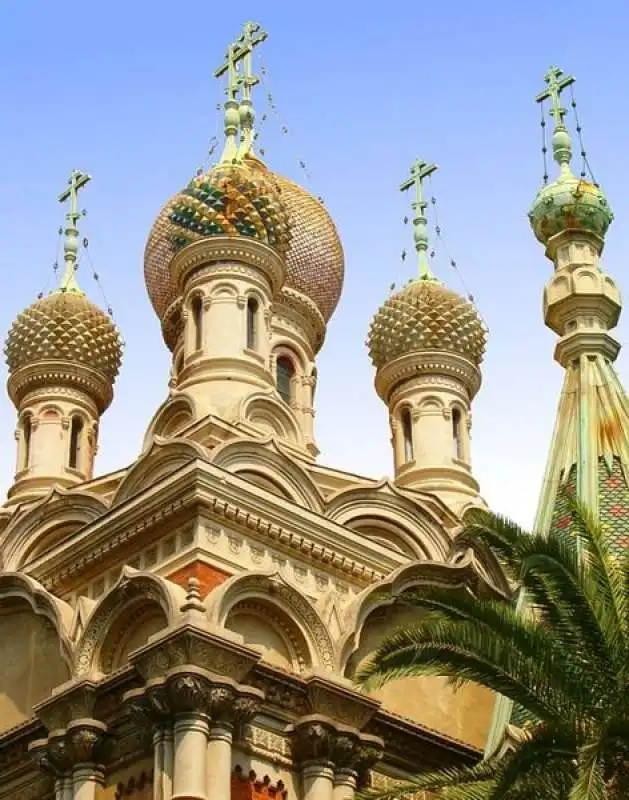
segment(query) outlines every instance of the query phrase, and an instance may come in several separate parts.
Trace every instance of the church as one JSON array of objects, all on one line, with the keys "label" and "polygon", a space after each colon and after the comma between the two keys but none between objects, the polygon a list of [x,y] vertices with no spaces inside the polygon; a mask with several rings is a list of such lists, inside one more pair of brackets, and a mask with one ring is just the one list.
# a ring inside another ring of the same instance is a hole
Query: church
[{"label": "church", "polygon": [[[511,591],[493,558],[456,545],[466,510],[485,506],[472,467],[471,422],[488,334],[477,308],[432,275],[423,184],[436,167],[418,159],[400,189],[410,192],[416,264],[406,285],[383,299],[366,333],[377,393],[389,411],[393,471],[384,482],[319,463],[314,423],[318,355],[343,288],[344,253],[334,222],[321,202],[290,178],[276,175],[255,151],[255,58],[267,32],[248,22],[215,75],[226,84],[221,157],[165,202],[147,237],[144,264],[145,285],[173,362],[161,405],[152,416],[136,459],[105,476],[94,473],[100,419],[112,402],[123,353],[121,335],[108,314],[86,297],[75,274],[81,242],[79,201],[91,176],[75,170],[59,200],[66,205],[63,274],[57,288],[17,315],[6,340],[7,390],[16,410],[14,479],[0,513],[0,800],[352,800],[363,787],[386,788],[419,771],[472,763],[518,739],[519,727],[508,702],[471,683],[455,691],[442,677],[399,679],[368,695],[357,686],[353,676],[387,634],[414,620],[403,595],[436,583],[502,598]],[[555,175],[545,179],[528,217],[550,263],[543,298],[544,321],[557,335],[555,358],[566,373],[535,525],[543,531],[564,525],[563,486],[568,486],[614,530],[619,548],[629,544],[629,405],[613,365],[621,345],[610,335],[622,310],[619,290],[599,262],[612,214],[600,186],[572,170],[572,141],[561,99],[573,79],[552,67],[537,102],[550,101]]]}]

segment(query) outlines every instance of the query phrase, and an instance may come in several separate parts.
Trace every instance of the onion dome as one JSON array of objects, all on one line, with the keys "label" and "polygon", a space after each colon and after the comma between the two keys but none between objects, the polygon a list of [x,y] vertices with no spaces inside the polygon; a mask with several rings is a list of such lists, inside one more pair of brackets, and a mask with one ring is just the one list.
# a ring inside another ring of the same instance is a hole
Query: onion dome
[{"label": "onion dome", "polygon": [[606,198],[600,188],[582,178],[578,178],[570,173],[560,175],[558,180],[542,188],[538,194],[529,213],[529,219],[536,238],[545,245],[554,236],[566,230],[580,230],[594,234],[603,239],[613,219],[613,215]]},{"label": "onion dome", "polygon": [[[330,319],[340,299],[344,275],[344,254],[334,222],[321,202],[299,185],[288,179],[272,173],[255,157],[247,156],[244,162],[254,175],[263,175],[277,186],[286,213],[289,236],[285,252],[286,278],[285,286],[302,294],[314,303],[326,322]],[[162,208],[151,230],[145,250],[144,267],[145,282],[152,305],[161,322],[166,345],[172,350],[182,329],[179,292],[170,274],[168,266],[177,249],[174,238],[189,234],[175,230],[171,215],[176,214],[181,195],[177,194]],[[200,236],[193,233],[192,241]]]},{"label": "onion dome", "polygon": [[[597,185],[573,174],[570,167],[572,156],[572,143],[570,134],[565,123],[566,109],[561,107],[561,92],[574,83],[574,77],[565,75],[558,67],[551,67],[545,77],[546,87],[535,99],[541,104],[549,98],[551,102],[550,114],[555,122],[551,141],[554,160],[559,167],[559,176],[556,181],[544,186],[538,193],[529,214],[530,224],[537,239],[546,246],[552,237],[566,231],[581,231],[593,234],[603,239],[613,219],[613,215],[603,192]],[[581,130],[577,119],[577,131]],[[572,105],[576,110],[576,104],[573,99]],[[542,126],[547,124],[542,117]]]},{"label": "onion dome", "polygon": [[121,365],[122,344],[119,332],[109,316],[92,303],[80,291],[58,291],[38,300],[19,315],[10,329],[5,348],[6,361],[12,377],[25,368],[45,363],[52,373],[56,366],[53,362],[71,364],[73,374],[77,367],[86,367],[98,374],[102,382],[112,387]]},{"label": "onion dome", "polygon": [[376,368],[380,369],[396,359],[418,351],[433,350],[452,352],[469,360],[476,366],[480,365],[484,354],[487,338],[487,330],[473,304],[442,284],[431,278],[422,278],[411,281],[400,291],[388,298],[375,315],[370,326],[367,343],[371,360]]}]

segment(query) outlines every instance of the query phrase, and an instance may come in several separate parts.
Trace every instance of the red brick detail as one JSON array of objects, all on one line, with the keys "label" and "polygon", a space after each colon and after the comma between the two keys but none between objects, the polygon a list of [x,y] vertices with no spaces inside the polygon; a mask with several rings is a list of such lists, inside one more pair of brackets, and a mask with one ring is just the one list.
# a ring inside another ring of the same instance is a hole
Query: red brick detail
[{"label": "red brick detail", "polygon": [[231,800],[287,800],[288,794],[282,781],[278,781],[276,785],[272,785],[269,776],[264,776],[263,780],[258,780],[254,771],[251,771],[247,777],[238,765],[232,775],[231,786]]},{"label": "red brick detail", "polygon": [[611,477],[607,479],[606,484],[608,488],[617,488],[621,486],[622,484],[621,480],[617,477]]},{"label": "red brick detail", "polygon": [[229,574],[210,566],[202,561],[196,561],[187,565],[171,575],[167,576],[169,580],[186,589],[189,579],[194,577],[199,581],[201,598],[204,598],[211,591],[230,577]]},{"label": "red brick detail", "polygon": [[624,516],[629,513],[629,509],[623,506],[618,505],[610,506],[609,512],[612,516],[617,517]]},{"label": "red brick detail", "polygon": [[560,529],[564,529],[568,528],[571,524],[573,520],[572,519],[572,515],[569,514],[559,519],[556,524],[556,528]]}]

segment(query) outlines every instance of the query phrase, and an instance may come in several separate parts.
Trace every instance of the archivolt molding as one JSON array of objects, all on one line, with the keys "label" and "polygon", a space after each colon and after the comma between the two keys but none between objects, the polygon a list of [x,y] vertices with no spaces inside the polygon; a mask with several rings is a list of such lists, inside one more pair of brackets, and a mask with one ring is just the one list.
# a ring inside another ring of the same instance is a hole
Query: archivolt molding
[{"label": "archivolt molding", "polygon": [[385,579],[367,588],[358,595],[345,614],[345,628],[348,632],[342,638],[338,646],[339,659],[338,668],[343,675],[349,659],[359,646],[363,628],[370,615],[377,609],[395,604],[406,591],[413,589],[421,591],[421,586],[432,585],[440,585],[455,588],[466,586],[475,593],[485,592],[497,597],[504,597],[493,584],[488,582],[470,550],[466,555],[455,563],[434,562],[417,562],[400,568]]},{"label": "archivolt molding", "polygon": [[302,432],[293,412],[286,404],[276,398],[273,393],[266,393],[258,392],[244,399],[240,405],[239,412],[239,418],[246,420],[253,425],[257,425],[266,430],[270,429],[278,436],[298,444],[302,441]]},{"label": "archivolt molding", "polygon": [[137,494],[144,488],[153,484],[165,476],[170,475],[182,466],[198,459],[207,460],[207,451],[199,444],[183,438],[166,439],[156,436],[148,450],[132,466],[123,480],[113,498],[112,506],[116,506]]},{"label": "archivolt molding", "polygon": [[156,437],[162,436],[162,432],[176,415],[183,413],[187,413],[190,417],[189,424],[195,423],[197,417],[194,402],[190,396],[183,392],[176,392],[169,397],[158,409],[153,416],[145,435],[143,443],[143,451],[147,451]]},{"label": "archivolt molding", "polygon": [[172,625],[181,618],[180,608],[185,602],[186,594],[179,586],[161,577],[149,572],[140,572],[125,566],[118,581],[93,609],[75,651],[75,671],[78,676],[92,676],[96,677],[103,673],[100,661],[101,650],[109,632],[123,613],[140,603],[153,603],[159,606],[165,615],[168,627]]},{"label": "archivolt molding", "polygon": [[49,592],[36,581],[25,574],[20,572],[2,572],[0,576],[0,609],[4,600],[10,598],[18,598],[26,602],[36,615],[40,615],[46,618],[54,627],[59,638],[61,656],[72,671],[72,649],[70,639],[70,634],[73,617],[73,611],[71,606]]},{"label": "archivolt molding", "polygon": [[98,496],[80,489],[69,490],[59,487],[54,487],[36,503],[30,504],[22,510],[18,509],[0,538],[0,556],[3,569],[10,571],[21,569],[36,544],[43,545],[48,537],[61,528],[73,525],[78,530],[104,514],[109,506]]},{"label": "archivolt molding", "polygon": [[243,472],[256,473],[278,485],[285,493],[288,499],[301,506],[322,514],[324,507],[324,499],[308,472],[294,459],[282,449],[281,444],[272,437],[262,440],[233,440],[218,447],[212,452],[212,463],[234,474]]},{"label": "archivolt molding", "polygon": [[[360,522],[377,528],[378,519],[382,521],[384,530],[390,531],[392,525],[399,529],[402,540],[410,540],[414,543],[418,557],[437,561],[446,559],[451,549],[452,541],[444,524],[444,519],[439,517],[423,504],[401,493],[393,484],[385,480],[376,485],[354,487],[342,490],[329,498],[325,515],[330,519],[349,528],[357,527]],[[454,518],[448,520],[453,527]]]},{"label": "archivolt molding", "polygon": [[204,601],[210,622],[224,629],[230,611],[242,601],[263,600],[266,604],[274,606],[284,613],[298,629],[308,645],[310,651],[311,667],[320,667],[330,670],[334,670],[335,660],[334,645],[327,629],[317,611],[304,595],[286,581],[278,572],[253,572],[235,576],[210,593]]}]

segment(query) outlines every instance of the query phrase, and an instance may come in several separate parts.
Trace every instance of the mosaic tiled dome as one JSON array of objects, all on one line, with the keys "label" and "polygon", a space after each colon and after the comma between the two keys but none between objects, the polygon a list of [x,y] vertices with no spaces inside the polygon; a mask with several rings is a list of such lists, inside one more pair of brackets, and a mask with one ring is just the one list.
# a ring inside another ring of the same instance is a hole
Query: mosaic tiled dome
[{"label": "mosaic tiled dome", "polygon": [[5,346],[6,360],[11,373],[21,368],[37,362],[54,360],[70,362],[87,366],[97,371],[113,384],[120,368],[122,352],[122,342],[118,331],[110,317],[89,301],[81,292],[58,291],[38,300],[19,315],[12,325]]},{"label": "mosaic tiled dome", "polygon": [[561,177],[555,182],[543,187],[538,194],[529,213],[529,219],[536,238],[545,245],[555,235],[565,230],[582,230],[591,232],[603,238],[614,216],[603,193],[595,184],[569,174]]},{"label": "mosaic tiled dome", "polygon": [[[333,313],[341,294],[344,274],[344,257],[339,237],[332,219],[321,203],[303,188],[287,179],[269,172],[259,160],[251,158],[246,161],[249,170],[255,175],[268,175],[278,187],[288,218],[289,239],[285,253],[287,272],[286,286],[295,289],[313,300],[327,321]],[[171,219],[180,197],[177,193],[161,210],[150,233],[145,252],[144,269],[146,285],[154,310],[162,322],[178,297],[178,291],[170,275],[168,265],[176,250],[173,240],[173,226]],[[167,345],[177,339],[170,326]]]},{"label": "mosaic tiled dome", "polygon": [[375,315],[371,324],[367,343],[371,359],[375,367],[379,369],[399,357],[421,350],[445,350],[463,356],[478,366],[482,360],[486,345],[487,331],[474,305],[439,282],[432,280],[412,280],[400,291],[388,298]]}]

